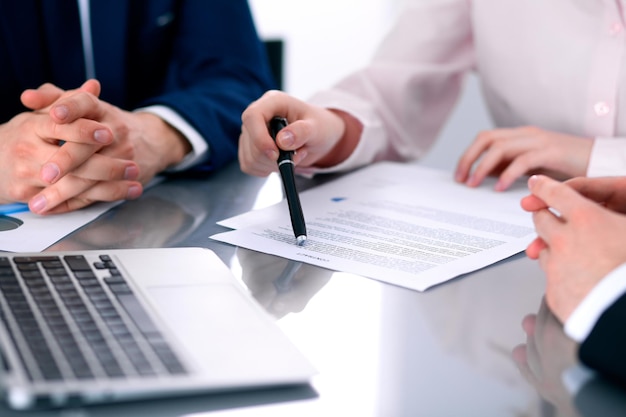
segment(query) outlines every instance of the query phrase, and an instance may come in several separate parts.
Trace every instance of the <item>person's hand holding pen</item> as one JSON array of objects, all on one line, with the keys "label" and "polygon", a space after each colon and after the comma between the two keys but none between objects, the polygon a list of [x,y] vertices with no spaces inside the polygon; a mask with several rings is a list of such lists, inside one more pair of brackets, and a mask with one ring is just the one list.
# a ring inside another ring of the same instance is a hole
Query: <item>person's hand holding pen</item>
[{"label": "person's hand holding pen", "polygon": [[[296,240],[297,245],[303,245],[307,238],[306,226],[295,182],[294,173],[293,151],[286,151],[279,148],[278,166],[282,181],[288,205],[292,226]],[[271,135],[274,140],[279,132],[287,126],[286,119],[279,117],[275,117],[270,120],[268,127]]]},{"label": "person's hand holding pen", "polygon": [[[324,167],[336,165],[347,158],[357,145],[362,129],[361,123],[348,114],[338,110],[330,110],[308,104],[279,91],[270,91],[249,106],[242,115],[242,131],[239,141],[239,160],[242,170],[251,175],[266,176],[277,170],[277,161],[280,149],[287,151],[296,151],[293,160],[295,165],[299,167],[317,166]],[[275,115],[284,115],[288,123],[288,127],[282,130],[274,142],[268,132],[268,124]]]}]

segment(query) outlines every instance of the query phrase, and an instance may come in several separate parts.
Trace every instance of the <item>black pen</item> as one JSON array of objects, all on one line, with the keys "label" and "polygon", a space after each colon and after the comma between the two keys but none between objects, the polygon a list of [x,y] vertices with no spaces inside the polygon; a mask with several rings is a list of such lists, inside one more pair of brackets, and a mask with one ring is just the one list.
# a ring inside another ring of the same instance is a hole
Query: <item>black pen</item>
[{"label": "black pen", "polygon": [[[305,221],[295,183],[294,170],[294,164],[292,159],[293,151],[286,151],[279,148],[279,157],[277,161],[288,204],[293,231],[296,238],[296,242],[299,246],[303,245],[307,238]],[[275,142],[277,134],[280,130],[287,126],[287,122],[285,118],[279,117],[274,117],[269,124],[269,131],[272,138]]]}]

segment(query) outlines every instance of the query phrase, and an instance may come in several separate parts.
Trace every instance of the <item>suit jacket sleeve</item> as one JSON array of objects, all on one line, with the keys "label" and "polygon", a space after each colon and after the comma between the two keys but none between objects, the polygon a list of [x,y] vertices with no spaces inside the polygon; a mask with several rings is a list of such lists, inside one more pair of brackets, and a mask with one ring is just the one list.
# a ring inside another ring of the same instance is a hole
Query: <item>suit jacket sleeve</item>
[{"label": "suit jacket sleeve", "polygon": [[[246,107],[274,85],[265,50],[257,35],[248,5],[245,0],[211,1],[194,0],[183,2],[177,14],[171,57],[168,62],[166,72],[159,81],[162,85],[161,92],[134,102],[135,108],[158,104],[168,106],[178,113],[205,138],[209,147],[209,159],[199,168],[204,171],[217,169],[236,158],[241,122],[241,114]],[[141,77],[151,77],[150,68],[144,68]],[[134,85],[129,84],[127,89],[132,90]],[[137,84],[146,82],[138,79]],[[140,67],[145,63],[136,63]]]},{"label": "suit jacket sleeve", "polygon": [[594,377],[583,386],[573,399],[575,406],[581,417],[614,417],[626,415],[626,398],[625,391],[620,387],[602,378]]},{"label": "suit jacket sleeve", "polygon": [[611,306],[604,312],[587,338],[580,346],[579,355],[582,362],[588,366],[598,371],[608,378],[626,387],[626,330],[626,294],[624,294]]}]

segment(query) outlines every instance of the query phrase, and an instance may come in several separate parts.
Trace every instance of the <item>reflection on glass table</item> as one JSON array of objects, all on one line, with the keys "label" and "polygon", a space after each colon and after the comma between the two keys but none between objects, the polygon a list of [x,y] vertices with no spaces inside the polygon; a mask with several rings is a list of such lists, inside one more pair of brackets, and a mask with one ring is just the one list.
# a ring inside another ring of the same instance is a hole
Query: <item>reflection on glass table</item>
[{"label": "reflection on glass table", "polygon": [[[626,415],[626,389],[610,382],[582,367],[577,358],[578,345],[565,334],[562,325],[549,309],[544,299],[537,313],[526,315],[521,324],[527,336],[526,343],[518,346],[512,351],[512,356],[522,374],[548,404],[547,409],[552,408],[552,415],[565,416],[592,416],[597,417]],[[576,384],[567,384],[568,380]]]},{"label": "reflection on glass table", "polygon": [[213,412],[217,410],[227,410],[244,407],[250,407],[285,402],[306,400],[314,398],[318,395],[310,385],[265,389],[238,393],[212,394],[140,401],[102,405],[71,407],[56,409],[24,412],[11,410],[0,403],[0,416],[5,417],[131,417],[176,417],[194,414]]},{"label": "reflection on glass table", "polygon": [[310,300],[330,279],[334,271],[253,251],[247,249],[237,248],[236,255],[242,267],[242,279],[254,297],[273,317],[280,318],[288,314],[302,311]]}]

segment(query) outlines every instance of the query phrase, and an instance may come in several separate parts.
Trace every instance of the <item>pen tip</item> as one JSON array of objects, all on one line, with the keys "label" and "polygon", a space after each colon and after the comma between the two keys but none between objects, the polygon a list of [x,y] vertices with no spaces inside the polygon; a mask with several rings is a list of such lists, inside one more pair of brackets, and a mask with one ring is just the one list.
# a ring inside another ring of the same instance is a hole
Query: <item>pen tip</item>
[{"label": "pen tip", "polygon": [[297,240],[297,245],[300,246],[304,245],[304,244],[307,239],[308,238],[304,235],[301,235],[296,238]]}]

